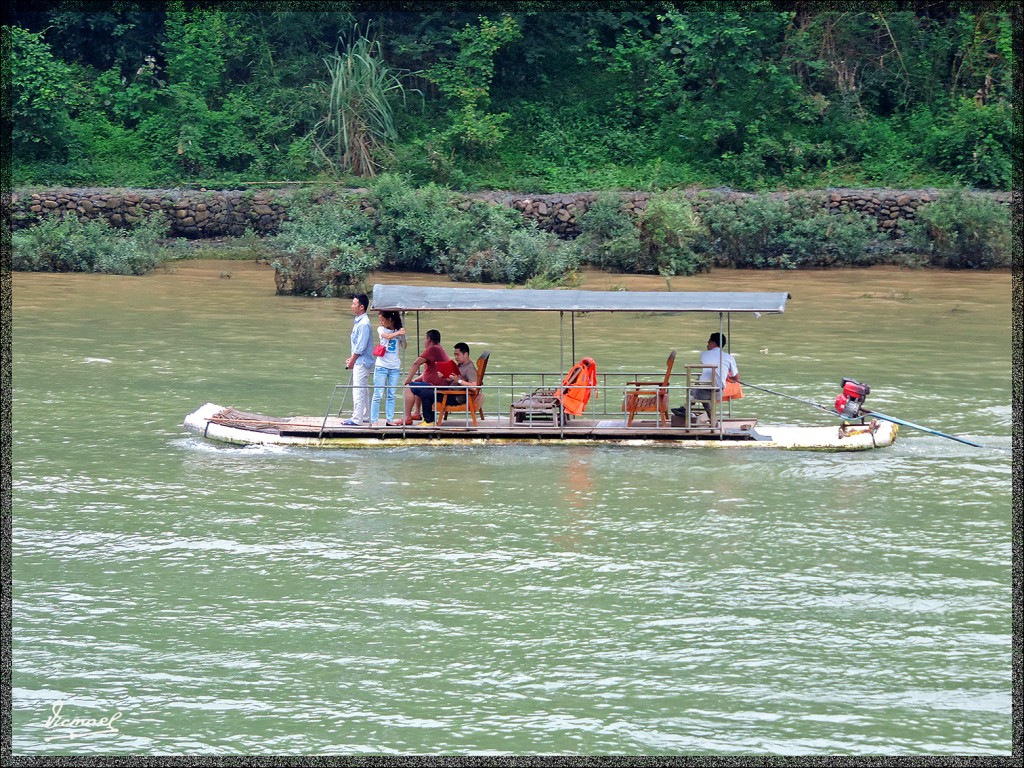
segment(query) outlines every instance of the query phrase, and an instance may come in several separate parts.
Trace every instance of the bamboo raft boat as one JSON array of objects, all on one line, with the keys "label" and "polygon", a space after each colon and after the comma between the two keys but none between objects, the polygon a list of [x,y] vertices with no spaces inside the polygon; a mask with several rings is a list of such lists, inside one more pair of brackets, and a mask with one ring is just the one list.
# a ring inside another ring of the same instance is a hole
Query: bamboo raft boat
[{"label": "bamboo raft boat", "polygon": [[[710,418],[695,416],[692,407],[684,419],[668,412],[668,400],[687,403],[705,365],[685,365],[685,372],[673,374],[674,350],[662,372],[640,376],[604,374],[599,385],[595,377],[584,383],[563,380],[559,386],[545,386],[554,374],[539,374],[540,380],[524,390],[529,373],[490,373],[484,381],[487,353],[478,361],[479,387],[463,394],[473,407],[456,408],[461,414],[442,413],[434,426],[349,426],[333,406],[340,391],[347,396],[346,385],[336,384],[324,415],[273,417],[207,402],[184,418],[185,429],[206,439],[232,445],[273,445],[324,448],[373,448],[418,445],[444,446],[457,445],[496,446],[512,444],[557,445],[601,444],[606,445],[699,448],[745,448],[828,451],[859,451],[891,446],[899,429],[893,422],[865,417],[841,419],[834,413],[831,423],[813,426],[761,425],[756,418],[732,417],[730,406],[723,409],[722,392],[716,391]],[[612,292],[567,290],[440,288],[376,285],[370,308],[416,314],[418,328],[420,312],[473,311],[544,311],[570,315],[570,350],[575,360],[575,316],[582,312],[697,313],[717,315],[719,329],[731,331],[732,314],[782,314],[789,293],[727,292]],[[621,403],[621,412],[601,411],[587,400],[596,392],[606,410],[609,402]],[[487,413],[473,401],[473,392],[483,392],[494,410]],[[571,385],[580,396],[572,408],[567,394]],[[560,348],[565,348],[564,332]]]},{"label": "bamboo raft boat", "polygon": [[345,426],[342,417],[295,416],[275,418],[207,403],[186,417],[184,424],[189,431],[213,441],[236,445],[273,445],[321,448],[374,448],[416,445],[424,446],[533,444],[558,445],[602,444],[608,445],[704,448],[744,448],[834,451],[857,451],[890,446],[895,439],[898,427],[888,422],[873,420],[824,426],[757,426],[755,419],[722,419],[721,429],[673,427],[656,427],[647,422],[640,426],[626,427],[624,419],[575,419],[563,426],[551,424],[515,425],[506,417],[486,418],[475,427],[462,424],[445,424],[439,427],[398,426],[373,428]]}]

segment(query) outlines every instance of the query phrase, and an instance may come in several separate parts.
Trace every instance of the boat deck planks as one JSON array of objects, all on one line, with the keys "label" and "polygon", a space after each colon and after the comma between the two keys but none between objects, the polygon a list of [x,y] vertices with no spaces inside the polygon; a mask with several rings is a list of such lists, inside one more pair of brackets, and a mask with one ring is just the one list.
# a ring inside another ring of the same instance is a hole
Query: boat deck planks
[{"label": "boat deck planks", "polygon": [[[475,427],[457,420],[449,420],[438,426],[346,426],[342,417],[317,418],[304,416],[288,417],[273,417],[227,408],[208,418],[210,422],[233,428],[273,435],[312,437],[371,437],[378,433],[382,436],[416,436],[513,437],[559,438],[564,437],[624,439],[670,439],[719,437],[719,432],[710,429],[667,427],[659,426],[656,420],[635,421],[632,427],[626,427],[624,419],[611,420],[571,419],[563,426],[544,420],[511,424],[509,418],[493,415],[481,421]],[[723,424],[725,434],[731,439],[753,439],[748,432],[756,423],[756,419],[724,419]],[[618,426],[599,426],[606,421],[616,421]]]}]

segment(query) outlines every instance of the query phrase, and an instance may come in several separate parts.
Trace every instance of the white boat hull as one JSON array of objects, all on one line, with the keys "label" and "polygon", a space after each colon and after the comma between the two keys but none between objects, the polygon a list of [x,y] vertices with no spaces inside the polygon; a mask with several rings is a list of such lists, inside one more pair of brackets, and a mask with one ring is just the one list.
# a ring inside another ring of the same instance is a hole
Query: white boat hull
[{"label": "white boat hull", "polygon": [[212,403],[207,403],[184,418],[184,428],[211,441],[235,445],[270,445],[324,448],[366,448],[402,445],[474,445],[537,444],[578,445],[586,444],[694,448],[730,448],[832,451],[858,451],[891,446],[896,437],[899,427],[888,421],[817,426],[750,426],[720,435],[697,435],[686,430],[640,426],[627,429],[622,426],[562,429],[555,426],[494,426],[471,428],[455,422],[438,428],[408,427],[373,429],[362,427],[340,428],[335,420],[329,420],[325,430],[323,417],[295,417],[280,419],[246,413],[246,418],[225,419],[222,415],[231,410]]}]

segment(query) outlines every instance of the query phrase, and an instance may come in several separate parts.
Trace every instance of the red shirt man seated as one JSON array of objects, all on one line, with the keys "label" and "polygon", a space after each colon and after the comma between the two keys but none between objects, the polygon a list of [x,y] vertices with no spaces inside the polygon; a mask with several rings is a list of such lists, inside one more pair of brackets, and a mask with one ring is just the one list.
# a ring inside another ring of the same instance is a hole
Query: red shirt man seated
[{"label": "red shirt man seated", "polygon": [[[432,329],[425,332],[424,349],[412,364],[405,382],[405,413],[410,415],[406,423],[411,423],[416,419],[412,415],[418,399],[423,421],[419,424],[428,426],[433,425],[435,419],[434,414],[435,388],[447,385],[449,376],[458,372],[458,368],[441,345],[441,336],[439,331]],[[420,368],[424,368],[422,375],[417,377]]]}]

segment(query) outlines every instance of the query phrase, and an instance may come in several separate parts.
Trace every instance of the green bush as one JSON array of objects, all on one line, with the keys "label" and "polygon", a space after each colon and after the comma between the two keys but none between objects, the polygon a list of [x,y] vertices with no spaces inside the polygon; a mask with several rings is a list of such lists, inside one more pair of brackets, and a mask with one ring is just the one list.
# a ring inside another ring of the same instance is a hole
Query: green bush
[{"label": "green bush", "polygon": [[383,264],[391,270],[434,271],[439,257],[452,248],[465,248],[465,242],[471,235],[468,216],[459,217],[455,206],[456,194],[449,189],[433,184],[415,188],[407,178],[392,174],[383,174],[372,183],[369,190],[368,201],[374,212],[374,242],[382,256]]},{"label": "green bush", "polygon": [[537,276],[559,281],[567,272],[574,271],[577,265],[561,253],[565,246],[552,234],[541,231],[532,223],[524,223],[517,212],[486,203],[479,203],[474,206],[486,207],[490,211],[471,211],[475,213],[471,218],[473,236],[463,249],[449,251],[440,258],[438,266],[455,280],[517,284]]},{"label": "green bush", "polygon": [[700,230],[699,220],[686,199],[666,193],[652,197],[640,215],[638,224],[641,249],[637,259],[637,271],[657,273],[667,277],[679,274],[689,275],[708,270],[711,265],[711,258],[694,250],[694,243]]},{"label": "green bush", "polygon": [[667,193],[652,196],[643,211],[635,217],[622,207],[618,193],[600,193],[586,212],[579,218],[580,236],[574,241],[572,249],[580,261],[608,270],[635,273],[657,273],[668,277],[678,274],[693,274],[710,268],[710,257],[694,250],[694,243],[700,231],[699,220],[686,199]]},{"label": "green bush", "polygon": [[1011,184],[1012,166],[1011,155],[1012,111],[1004,104],[980,105],[969,99],[961,99],[955,112],[930,131],[924,143],[923,151],[926,159],[941,170],[949,173],[966,185],[996,189],[1009,189]]},{"label": "green bush", "polygon": [[758,197],[739,201],[732,205],[712,205],[704,216],[704,230],[699,248],[713,257],[716,265],[744,268],[791,268],[822,266],[849,266],[869,263],[868,248],[876,238],[874,224],[855,212],[831,213],[822,208],[820,202],[808,198],[778,199]]},{"label": "green bush", "polygon": [[403,177],[386,174],[371,184],[369,201],[374,210],[374,241],[386,267],[397,270],[430,271],[447,274],[455,280],[518,283],[542,273],[554,279],[574,269],[572,257],[558,254],[559,244],[556,237],[525,222],[517,211],[486,202],[469,200],[444,187],[431,184],[416,189]]},{"label": "green bush", "polygon": [[63,160],[67,151],[67,131],[70,122],[68,112],[69,83],[73,77],[73,69],[52,52],[41,33],[33,33],[18,26],[11,26],[9,30],[11,50],[10,69],[5,66],[5,79],[10,78],[10,99],[7,103],[11,111],[11,148],[17,157],[44,160]]},{"label": "green bush", "polygon": [[631,214],[623,208],[620,196],[612,191],[598,194],[586,212],[578,217],[579,235],[573,243],[573,249],[581,261],[606,270],[626,272],[635,270],[638,256],[642,247],[636,222]]},{"label": "green bush", "polygon": [[988,269],[1010,266],[1011,231],[1009,207],[981,197],[955,191],[941,196],[938,200],[918,210],[917,219],[907,227],[907,236],[914,249],[924,255],[932,266],[954,269]]},{"label": "green bush", "polygon": [[421,185],[431,183],[435,183],[458,188],[466,188],[466,179],[461,170],[457,169],[450,153],[446,153],[434,142],[422,139],[416,139],[406,144],[396,146],[390,169],[392,173],[409,178],[411,182]]},{"label": "green bush", "polygon": [[839,155],[839,148],[830,141],[812,141],[799,138],[785,132],[780,136],[770,134],[760,135],[744,143],[743,151],[738,153],[726,153],[721,160],[721,172],[730,185],[745,189],[758,189],[770,186],[773,181],[780,180],[790,186],[805,186],[814,175],[826,169],[830,160]]},{"label": "green bush", "polygon": [[443,273],[455,280],[512,283],[521,283],[535,277],[556,281],[572,274],[579,266],[572,253],[566,252],[555,236],[525,222],[517,211],[481,201],[471,201],[435,184],[416,189],[403,177],[386,174],[375,179],[367,194],[368,209],[362,211],[355,200],[306,205],[293,201],[289,220],[284,223],[274,245],[280,255],[273,261],[279,293],[334,296],[362,285],[370,271],[377,268]]},{"label": "green bush", "polygon": [[69,165],[72,170],[66,175],[77,174],[78,182],[86,186],[121,186],[128,180],[133,184],[157,187],[174,179],[167,166],[152,165],[148,138],[138,131],[131,131],[109,121],[101,113],[87,119],[72,121],[68,134],[74,138]]},{"label": "green bush", "polygon": [[58,216],[48,216],[35,226],[15,231],[12,236],[12,269],[22,271],[89,272],[128,275],[147,274],[171,253],[161,247],[160,240],[166,233],[166,226],[162,216],[152,216],[143,220],[131,230],[114,228],[102,220],[83,220],[73,213],[65,213]]},{"label": "green bush", "polygon": [[282,223],[279,234],[271,243],[278,254],[273,263],[278,293],[286,294],[331,296],[345,293],[362,285],[369,273],[380,265],[381,257],[372,242],[372,219],[359,208],[358,200],[349,199],[312,203],[312,192],[303,197],[297,195],[289,207],[289,218]]}]

